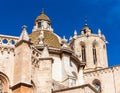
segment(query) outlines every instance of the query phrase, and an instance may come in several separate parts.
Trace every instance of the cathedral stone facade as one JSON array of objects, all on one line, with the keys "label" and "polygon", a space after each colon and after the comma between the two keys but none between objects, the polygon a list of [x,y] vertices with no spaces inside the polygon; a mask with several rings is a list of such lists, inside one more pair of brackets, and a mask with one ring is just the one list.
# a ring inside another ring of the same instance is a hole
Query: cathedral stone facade
[{"label": "cathedral stone facade", "polygon": [[47,15],[43,12],[36,18],[31,34],[28,35],[26,28],[24,25],[20,36],[19,37],[4,35],[0,35],[0,93],[120,93],[120,66],[118,66],[108,67],[107,55],[106,48],[106,44],[107,42],[104,35],[102,34],[100,29],[98,29],[98,33],[97,34],[93,33],[91,29],[89,28],[87,24],[81,29],[81,35],[77,34],[77,31],[74,31],[74,36],[70,38],[69,43],[65,37],[62,38],[56,34],[55,33],[51,25],[51,21]]}]

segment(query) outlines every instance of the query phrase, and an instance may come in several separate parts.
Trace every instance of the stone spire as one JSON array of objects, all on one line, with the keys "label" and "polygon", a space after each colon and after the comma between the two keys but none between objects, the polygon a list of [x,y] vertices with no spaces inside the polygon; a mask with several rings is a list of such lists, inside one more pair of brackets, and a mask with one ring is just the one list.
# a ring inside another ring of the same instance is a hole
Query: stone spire
[{"label": "stone spire", "polygon": [[71,41],[73,39],[72,36],[70,36],[69,41]]},{"label": "stone spire", "polygon": [[66,43],[67,43],[68,40],[67,40],[65,36],[63,36],[63,42]]},{"label": "stone spire", "polygon": [[29,36],[26,29],[28,27],[24,25],[22,27],[23,29],[21,34],[19,38],[19,41],[23,40],[28,41],[29,41]]},{"label": "stone spire", "polygon": [[77,31],[75,29],[74,34],[74,36],[77,36]]},{"label": "stone spire", "polygon": [[98,36],[101,37],[101,31],[102,30],[98,29]]},{"label": "stone spire", "polygon": [[73,38],[76,38],[77,36],[77,32],[78,31],[74,30],[74,34]]},{"label": "stone spire", "polygon": [[63,46],[61,47],[66,48],[67,46],[67,41],[68,41],[65,37],[64,35],[62,40]]}]

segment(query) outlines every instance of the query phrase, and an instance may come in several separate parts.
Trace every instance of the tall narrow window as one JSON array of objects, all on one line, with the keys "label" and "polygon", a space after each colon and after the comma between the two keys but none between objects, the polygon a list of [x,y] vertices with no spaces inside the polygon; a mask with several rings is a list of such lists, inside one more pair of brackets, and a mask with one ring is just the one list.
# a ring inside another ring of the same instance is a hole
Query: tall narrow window
[{"label": "tall narrow window", "polygon": [[81,50],[82,48],[81,52],[82,50],[82,62],[86,62],[86,55],[85,46],[82,45]]},{"label": "tall narrow window", "polygon": [[38,28],[42,27],[41,26],[41,22],[38,22]]},{"label": "tall narrow window", "polygon": [[93,61],[95,65],[97,62],[97,61],[96,48],[94,44],[93,47]]}]

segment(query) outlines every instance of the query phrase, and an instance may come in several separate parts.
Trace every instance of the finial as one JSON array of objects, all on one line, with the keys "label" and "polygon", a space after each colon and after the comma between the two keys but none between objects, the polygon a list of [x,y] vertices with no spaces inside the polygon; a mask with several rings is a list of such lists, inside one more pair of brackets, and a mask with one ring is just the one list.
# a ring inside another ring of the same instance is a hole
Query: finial
[{"label": "finial", "polygon": [[27,26],[25,25],[23,25],[22,28],[24,30],[26,30]]},{"label": "finial", "polygon": [[87,18],[85,18],[84,23],[85,21],[85,26],[89,25],[87,23]]},{"label": "finial", "polygon": [[98,32],[98,34],[101,34],[101,29],[99,27]]},{"label": "finial", "polygon": [[25,41],[29,41],[29,36],[26,29],[27,27],[28,26],[24,25],[22,27],[23,30],[20,36],[18,41],[25,40]]},{"label": "finial", "polygon": [[71,35],[69,39],[71,41],[73,39]]},{"label": "finial", "polygon": [[44,14],[44,8],[42,8],[42,12],[40,13]]},{"label": "finial", "polygon": [[77,36],[77,32],[78,31],[74,30],[74,36]]},{"label": "finial", "polygon": [[98,31],[98,35],[100,38],[102,34],[101,33],[101,29],[99,27]]},{"label": "finial", "polygon": [[65,36],[63,36],[62,43],[62,45],[63,43],[62,48],[66,48],[67,46],[67,38],[66,40]]},{"label": "finial", "polygon": [[63,40],[66,44],[67,42],[67,40],[65,36],[63,36]]},{"label": "finial", "polygon": [[77,32],[78,31],[74,30],[74,34],[73,38],[75,39],[77,36]]}]

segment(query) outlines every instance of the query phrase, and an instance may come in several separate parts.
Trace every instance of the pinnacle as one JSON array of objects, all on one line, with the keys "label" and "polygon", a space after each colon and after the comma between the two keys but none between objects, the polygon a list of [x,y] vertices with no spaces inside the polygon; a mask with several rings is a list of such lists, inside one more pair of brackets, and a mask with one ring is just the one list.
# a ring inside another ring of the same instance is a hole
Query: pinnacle
[{"label": "pinnacle", "polygon": [[22,40],[29,41],[29,37],[26,29],[28,27],[24,25],[22,27],[23,29],[19,39],[20,42]]}]

